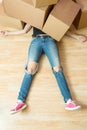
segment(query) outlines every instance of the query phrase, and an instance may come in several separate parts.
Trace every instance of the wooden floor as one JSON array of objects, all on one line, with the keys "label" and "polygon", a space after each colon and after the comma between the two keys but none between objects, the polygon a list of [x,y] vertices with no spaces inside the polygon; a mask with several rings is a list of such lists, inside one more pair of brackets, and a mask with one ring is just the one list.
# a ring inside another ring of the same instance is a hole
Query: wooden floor
[{"label": "wooden floor", "polygon": [[[64,36],[64,37],[59,44],[59,48],[61,61],[67,80],[70,89],[73,97],[75,99],[82,105],[82,109],[78,111],[72,111],[74,112],[67,111],[64,109],[65,105],[63,99],[61,95],[55,79],[53,75],[47,58],[43,55],[41,60],[40,61],[40,66],[38,74],[35,77],[33,82],[31,86],[30,92],[27,99],[27,102],[29,106],[22,112],[18,113],[14,115],[10,115],[9,111],[15,104],[23,76],[24,72],[24,66],[27,59],[27,55],[28,47],[30,43],[31,39],[32,30],[27,34],[19,36],[6,36],[4,37],[0,36],[0,130],[70,130],[87,130],[87,42],[83,43],[73,39],[66,36]],[[2,20],[2,16],[3,12],[2,11],[0,18],[0,29],[4,29],[15,30],[19,28],[17,27],[16,29],[16,25],[13,29],[10,25],[8,26],[4,26]],[[87,37],[87,28],[85,28],[78,31],[76,32],[85,34]],[[12,24],[13,22],[15,20],[12,20]],[[0,8],[1,10],[1,5]]]}]

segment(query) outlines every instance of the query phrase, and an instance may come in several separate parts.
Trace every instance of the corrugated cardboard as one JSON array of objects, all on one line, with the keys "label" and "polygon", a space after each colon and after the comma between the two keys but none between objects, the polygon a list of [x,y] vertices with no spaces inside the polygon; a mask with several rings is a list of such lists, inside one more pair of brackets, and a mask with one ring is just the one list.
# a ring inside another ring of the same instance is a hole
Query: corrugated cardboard
[{"label": "corrugated cardboard", "polygon": [[[50,5],[55,4],[59,1],[57,0],[32,0],[32,2],[33,6],[38,8],[39,7],[47,6]],[[31,0],[22,0],[24,1],[30,4],[31,4]]]},{"label": "corrugated cardboard", "polygon": [[[42,29],[43,23],[44,25],[45,19],[46,19],[49,12],[52,7],[53,6],[48,6],[41,8],[35,8],[30,4],[26,3],[21,0],[13,0],[15,1],[11,0],[4,0],[4,3],[3,1],[5,11],[9,16],[19,19],[24,22],[29,23],[31,25],[40,29]],[[31,0],[31,4],[32,2],[32,0]]]},{"label": "corrugated cardboard", "polygon": [[71,25],[75,17],[80,9],[80,6],[76,3],[71,0],[60,0],[54,7],[52,11],[48,17],[46,22],[43,28],[44,33],[45,32],[58,41],[62,38]]},{"label": "corrugated cardboard", "polygon": [[73,23],[77,29],[81,29],[82,28],[87,27],[87,0],[77,0],[75,1],[81,5],[81,9],[79,13],[75,19]]}]

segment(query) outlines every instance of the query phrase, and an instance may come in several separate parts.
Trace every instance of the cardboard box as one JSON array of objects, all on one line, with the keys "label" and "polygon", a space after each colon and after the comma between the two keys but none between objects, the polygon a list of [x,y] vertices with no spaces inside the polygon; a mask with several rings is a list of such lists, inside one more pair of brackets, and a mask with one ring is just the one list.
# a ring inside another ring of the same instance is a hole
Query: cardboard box
[{"label": "cardboard box", "polygon": [[0,28],[3,28],[0,30],[4,30],[2,29],[6,30],[10,29],[17,30],[23,29],[23,25],[24,26],[22,22],[20,20],[10,17],[4,12],[3,6],[1,3],[0,8]]},{"label": "cardboard box", "polygon": [[[53,6],[48,6],[41,8],[35,8],[30,4],[26,3],[21,0],[4,0],[3,4],[5,11],[9,16],[19,19],[24,22],[26,23],[30,23],[29,24],[40,29],[42,29],[42,27],[52,7]],[[32,0],[30,0],[31,2],[32,4]]]},{"label": "cardboard box", "polygon": [[[55,4],[59,1],[57,0],[32,0],[32,3],[34,7],[41,7],[50,5]],[[31,0],[22,0],[24,1],[30,4],[31,4]]]},{"label": "cardboard box", "polygon": [[58,41],[62,38],[67,31],[71,25],[73,21],[80,9],[80,5],[79,5],[71,0],[60,0],[54,7],[47,19],[45,24],[43,28],[43,31]]},{"label": "cardboard box", "polygon": [[77,0],[75,1],[81,5],[81,11],[80,9],[79,13],[75,19],[73,23],[77,29],[81,29],[82,28],[87,27],[87,0]]},{"label": "cardboard box", "polygon": [[[9,30],[11,29],[15,30],[19,30],[23,29],[24,25],[20,20],[7,16],[3,15],[5,16],[0,15],[0,27],[4,27],[2,29],[6,30],[10,29]],[[0,28],[0,30],[1,30],[1,29]]]}]

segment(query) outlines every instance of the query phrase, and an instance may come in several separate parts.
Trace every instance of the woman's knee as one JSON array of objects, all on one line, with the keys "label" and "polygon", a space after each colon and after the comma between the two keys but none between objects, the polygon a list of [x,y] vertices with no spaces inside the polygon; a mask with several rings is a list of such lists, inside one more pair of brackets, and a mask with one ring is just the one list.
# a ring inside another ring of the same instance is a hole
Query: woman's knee
[{"label": "woman's knee", "polygon": [[38,70],[38,63],[31,61],[30,61],[27,66],[27,69],[28,73],[33,74],[35,74]]},{"label": "woman's knee", "polygon": [[53,66],[53,71],[58,72],[58,71],[63,69],[62,68],[61,66],[55,66],[54,68]]}]

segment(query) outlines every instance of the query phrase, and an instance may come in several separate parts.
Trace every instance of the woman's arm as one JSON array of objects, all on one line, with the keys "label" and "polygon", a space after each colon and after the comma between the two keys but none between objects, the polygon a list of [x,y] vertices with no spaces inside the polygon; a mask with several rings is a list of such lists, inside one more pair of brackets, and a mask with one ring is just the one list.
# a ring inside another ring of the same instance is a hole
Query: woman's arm
[{"label": "woman's arm", "polygon": [[81,34],[77,34],[72,32],[73,31],[67,31],[66,35],[78,40],[82,42],[83,42],[87,41],[87,37]]},{"label": "woman's arm", "polygon": [[0,35],[6,35],[4,36],[11,35],[18,35],[27,33],[32,27],[31,25],[27,24],[26,24],[24,28],[24,29],[17,31],[11,31],[13,32],[9,31],[0,31]]}]

